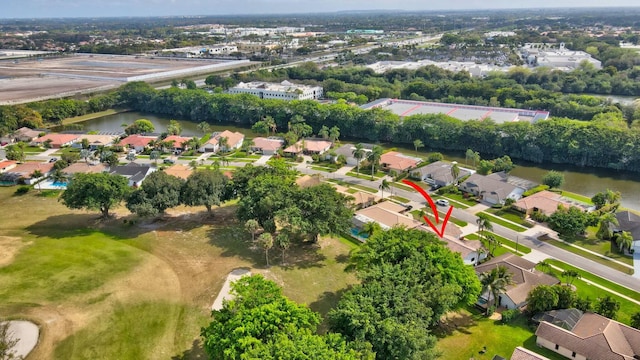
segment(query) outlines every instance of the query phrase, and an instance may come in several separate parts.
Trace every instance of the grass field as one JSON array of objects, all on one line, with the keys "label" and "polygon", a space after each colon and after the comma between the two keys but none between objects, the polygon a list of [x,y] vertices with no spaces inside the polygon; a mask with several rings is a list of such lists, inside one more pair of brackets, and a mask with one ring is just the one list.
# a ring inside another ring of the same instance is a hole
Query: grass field
[{"label": "grass field", "polygon": [[[560,360],[565,358],[548,350],[538,347],[535,343],[535,328],[530,328],[525,317],[521,315],[510,324],[503,324],[498,320],[493,320],[486,317],[473,307],[448,314],[446,321],[442,322],[435,333],[438,337],[437,349],[442,352],[442,359],[453,360],[467,360],[471,359],[480,360],[491,360],[496,354],[509,359],[515,347],[521,346],[545,356],[552,360]],[[483,347],[487,347],[485,353],[480,353]]]},{"label": "grass field", "polygon": [[67,210],[55,197],[40,197],[35,190],[23,196],[13,196],[14,188],[0,188],[0,201],[5,212],[20,215],[0,217],[0,307],[0,318],[25,318],[40,325],[42,334],[38,345],[30,357],[34,359],[202,359],[204,355],[198,341],[200,328],[209,322],[210,308],[228,273],[235,268],[243,267],[277,282],[292,300],[306,304],[323,315],[337,302],[340,292],[357,281],[354,275],[343,271],[348,254],[354,245],[341,239],[321,238],[318,244],[296,245],[288,251],[285,267],[281,265],[281,252],[271,251],[271,268],[265,268],[264,252],[250,245],[250,237],[235,219],[235,206],[227,206],[217,209],[213,218],[206,217],[203,209],[177,208],[161,219],[138,221],[136,225],[126,224],[122,220],[131,218],[127,210],[118,208],[114,219],[99,222],[97,213]]},{"label": "grass field", "polygon": [[119,110],[113,109],[110,109],[99,112],[92,113],[80,116],[68,118],[62,120],[62,125],[67,125],[80,122],[83,122],[87,120],[98,118],[109,115],[117,114],[118,113],[125,112],[128,110],[120,109]]},{"label": "grass field", "polygon": [[484,214],[488,215],[489,219],[491,223],[500,225],[515,231],[519,232],[523,232],[527,230],[527,228],[523,226],[511,223],[511,222],[506,221],[506,220],[494,215],[487,212],[481,212]]},{"label": "grass field", "polygon": [[555,246],[574,253],[581,256],[597,262],[616,270],[625,273],[629,274],[633,274],[633,269],[622,265],[602,257],[583,250],[570,245],[562,241],[550,239],[543,240]]},{"label": "grass field", "polygon": [[526,221],[523,217],[524,214],[517,212],[513,210],[505,210],[499,209],[491,208],[486,211],[494,215],[513,222],[518,224],[527,228],[532,228],[534,225]]}]

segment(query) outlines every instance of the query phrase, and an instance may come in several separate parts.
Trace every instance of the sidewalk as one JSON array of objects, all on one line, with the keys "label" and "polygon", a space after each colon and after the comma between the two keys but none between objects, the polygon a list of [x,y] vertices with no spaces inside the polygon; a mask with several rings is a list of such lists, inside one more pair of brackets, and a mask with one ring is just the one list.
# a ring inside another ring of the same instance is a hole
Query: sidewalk
[{"label": "sidewalk", "polygon": [[490,208],[488,205],[481,203],[479,203],[466,209],[464,209],[464,210],[473,214],[475,214],[486,210]]}]

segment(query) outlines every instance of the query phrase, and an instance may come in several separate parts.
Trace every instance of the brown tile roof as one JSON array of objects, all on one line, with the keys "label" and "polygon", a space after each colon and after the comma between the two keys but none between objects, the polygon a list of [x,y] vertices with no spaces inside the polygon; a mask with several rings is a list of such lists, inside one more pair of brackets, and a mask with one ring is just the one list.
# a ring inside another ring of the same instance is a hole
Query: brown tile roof
[{"label": "brown tile roof", "polygon": [[84,139],[86,138],[89,142],[90,145],[99,146],[106,146],[111,145],[113,141],[116,137],[115,135],[101,135],[87,134],[85,135],[80,135],[77,141],[80,142]]},{"label": "brown tile roof", "polygon": [[537,209],[546,215],[552,215],[558,208],[558,206],[569,207],[571,205],[561,200],[561,195],[545,190],[520,199],[514,203],[514,206],[524,211]]},{"label": "brown tile roof", "polygon": [[20,164],[6,173],[18,174],[24,177],[29,178],[32,173],[36,170],[40,170],[44,174],[48,173],[54,168],[54,163],[29,162]]},{"label": "brown tile roof", "polygon": [[[332,143],[328,141],[323,140],[311,139],[304,139],[304,150],[311,152],[320,152],[325,151],[331,147]],[[302,139],[294,144],[286,148],[283,152],[294,153],[298,153],[303,150]]]},{"label": "brown tile roof", "polygon": [[148,144],[152,141],[154,141],[158,138],[154,136],[143,136],[138,134],[135,134],[128,136],[120,141],[119,145],[123,146],[144,147],[148,146]]},{"label": "brown tile roof", "polygon": [[166,137],[163,141],[165,142],[169,142],[173,141],[173,148],[183,148],[182,144],[192,139],[191,137],[184,137],[176,135],[171,135]]},{"label": "brown tile roof", "polygon": [[107,170],[107,166],[101,163],[96,164],[94,165],[83,162],[76,162],[61,170],[65,173],[71,175],[77,173],[98,173],[103,172]]},{"label": "brown tile roof", "polygon": [[570,331],[549,323],[545,321],[541,322],[536,332],[537,336],[561,346],[593,360],[632,360],[636,356],[640,357],[640,330],[634,329],[628,326],[594,313],[585,313],[576,324],[574,328]]},{"label": "brown tile roof", "polygon": [[529,292],[538,285],[551,285],[558,284],[559,280],[545,273],[535,270],[535,263],[529,261],[511,253],[505,253],[486,262],[477,266],[475,269],[478,275],[491,270],[499,266],[504,266],[512,275],[513,284],[507,287],[506,295],[518,306],[522,306],[526,302],[526,298]]},{"label": "brown tile roof", "polygon": [[396,226],[405,226],[408,228],[415,228],[421,226],[421,223],[413,219],[412,217],[382,208],[378,204],[359,210],[356,214],[356,216],[365,217],[386,226],[390,228]]},{"label": "brown tile roof", "polygon": [[51,139],[51,145],[54,147],[60,147],[66,144],[79,138],[79,135],[75,134],[68,134],[50,133],[38,138],[34,140],[37,143],[43,143]]},{"label": "brown tile roof", "polygon": [[543,356],[524,348],[520,347],[516,347],[510,359],[511,360],[549,360],[548,358]]},{"label": "brown tile roof", "polygon": [[252,148],[256,149],[260,149],[262,151],[266,150],[269,151],[275,151],[281,148],[284,144],[284,140],[278,139],[272,139],[261,137],[257,137],[253,139],[254,146],[253,144]]},{"label": "brown tile roof", "polygon": [[168,174],[185,180],[193,173],[193,171],[190,167],[180,164],[175,164],[163,170]]},{"label": "brown tile roof", "polygon": [[380,164],[383,164],[383,166],[393,170],[404,171],[414,167],[418,165],[419,161],[415,159],[411,158],[400,153],[395,151],[391,151],[381,155]]},{"label": "brown tile roof", "polygon": [[34,130],[26,127],[22,127],[22,128],[16,130],[13,134],[14,137],[29,138],[37,138],[41,132],[41,131]]},{"label": "brown tile roof", "polygon": [[17,164],[17,162],[10,160],[2,160],[4,161],[0,161],[0,170],[4,170],[5,169],[13,166]]},{"label": "brown tile roof", "polygon": [[224,131],[214,135],[206,143],[208,144],[217,145],[220,139],[224,137],[227,138],[227,143],[229,148],[233,148],[237,146],[239,142],[244,141],[244,134],[237,132],[232,132],[228,130],[224,130]]},{"label": "brown tile roof", "polygon": [[[377,202],[381,199],[379,196],[369,193],[361,191],[353,192],[355,193],[350,193],[346,187],[337,184],[333,184],[337,191],[338,192],[346,196],[354,198],[351,203],[357,207],[360,207],[373,204],[373,203]],[[381,205],[381,203],[377,205]]]},{"label": "brown tile roof", "polygon": [[323,179],[321,175],[317,174],[318,175],[304,175],[296,179],[296,183],[299,187],[304,188],[306,188],[316,186],[322,183],[322,179]]}]

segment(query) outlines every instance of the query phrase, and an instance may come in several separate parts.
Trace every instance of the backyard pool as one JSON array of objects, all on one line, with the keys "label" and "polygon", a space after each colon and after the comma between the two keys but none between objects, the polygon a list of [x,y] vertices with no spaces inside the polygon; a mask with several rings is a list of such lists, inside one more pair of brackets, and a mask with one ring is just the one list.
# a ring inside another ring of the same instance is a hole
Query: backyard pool
[{"label": "backyard pool", "polygon": [[351,235],[356,238],[362,240],[362,239],[366,239],[368,238],[368,234],[361,234],[359,229],[355,228],[351,228]]}]

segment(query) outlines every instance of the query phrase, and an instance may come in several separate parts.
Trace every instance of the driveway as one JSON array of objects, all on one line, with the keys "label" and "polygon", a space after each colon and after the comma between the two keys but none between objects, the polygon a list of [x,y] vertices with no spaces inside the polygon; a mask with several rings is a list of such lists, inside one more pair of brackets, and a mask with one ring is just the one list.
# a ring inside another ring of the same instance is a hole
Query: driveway
[{"label": "driveway", "polygon": [[636,278],[640,278],[640,240],[636,240],[633,247],[634,251],[633,260],[634,258],[634,275],[632,275]]}]

